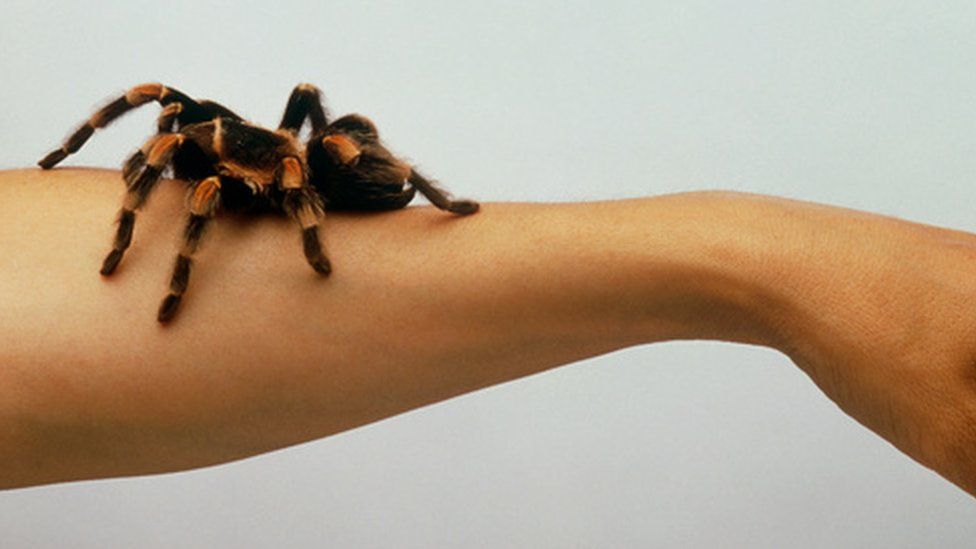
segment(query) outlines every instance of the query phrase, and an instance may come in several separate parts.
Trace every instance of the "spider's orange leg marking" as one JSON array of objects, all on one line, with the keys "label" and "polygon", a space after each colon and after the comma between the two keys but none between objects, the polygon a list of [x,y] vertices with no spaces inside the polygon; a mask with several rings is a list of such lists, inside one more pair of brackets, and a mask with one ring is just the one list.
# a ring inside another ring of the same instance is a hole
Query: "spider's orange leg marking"
[{"label": "spider's orange leg marking", "polygon": [[170,283],[170,292],[162,301],[158,311],[157,320],[162,323],[168,322],[176,314],[188,284],[193,255],[197,250],[205,227],[215,214],[219,204],[221,183],[219,176],[211,176],[197,183],[190,193],[188,203],[190,214],[184,230],[182,245],[176,259]]},{"label": "spider's orange leg marking", "polygon": [[338,134],[334,134],[322,138],[322,146],[332,155],[335,160],[341,164],[349,166],[354,166],[358,161],[361,154],[361,150],[352,140],[345,136]]},{"label": "spider's orange leg marking", "polygon": [[134,87],[128,90],[124,96],[125,100],[133,107],[141,105],[150,101],[159,100],[168,93],[166,87],[159,83],[146,83]]},{"label": "spider's orange leg marking", "polygon": [[172,158],[175,153],[185,140],[184,136],[180,134],[165,134],[156,138],[147,156],[148,168],[162,169]]},{"label": "spider's orange leg marking", "polygon": [[282,189],[298,189],[306,185],[306,176],[305,171],[300,161],[294,157],[286,157],[281,162],[279,168],[279,183]]},{"label": "spider's orange leg marking", "polygon": [[219,199],[219,193],[221,186],[220,179],[216,176],[212,176],[202,181],[194,187],[189,202],[189,207],[191,214],[202,216],[212,216]]},{"label": "spider's orange leg marking", "polygon": [[302,230],[303,250],[307,260],[314,270],[323,275],[331,274],[331,264],[322,250],[322,246],[318,232],[319,222],[324,216],[324,208],[320,197],[308,183],[304,166],[297,158],[287,157],[282,160],[276,173],[277,183],[284,192],[282,207],[288,215],[299,222]]}]

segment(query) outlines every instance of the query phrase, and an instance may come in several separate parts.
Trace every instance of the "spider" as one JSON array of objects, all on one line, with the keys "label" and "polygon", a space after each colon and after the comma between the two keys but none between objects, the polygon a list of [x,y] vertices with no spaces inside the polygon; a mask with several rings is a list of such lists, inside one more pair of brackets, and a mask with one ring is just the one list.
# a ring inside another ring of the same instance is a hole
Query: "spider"
[{"label": "spider", "polygon": [[[330,121],[320,90],[311,84],[300,84],[292,91],[277,131],[253,125],[217,102],[194,99],[173,88],[156,82],[135,86],[93,114],[57,148],[37,163],[48,170],[82,147],[93,133],[132,109],[153,101],[163,106],[157,121],[157,132],[123,162],[122,175],[127,189],[118,218],[113,248],[104,259],[100,272],[104,276],[112,275],[131,242],[136,215],[169,166],[175,177],[188,183],[188,214],[170,283],[170,290],[159,306],[157,320],[163,324],[174,318],[188,285],[192,260],[206,226],[220,209],[248,213],[274,212],[286,214],[300,224],[305,257],[314,270],[327,277],[333,269],[322,248],[317,230],[326,210],[380,211],[404,208],[419,191],[436,207],[461,216],[477,212],[479,203],[468,200],[456,200],[402,159],[397,158],[381,142],[375,124],[363,115],[352,114]],[[307,120],[312,128],[307,142],[302,143],[298,135]]]}]

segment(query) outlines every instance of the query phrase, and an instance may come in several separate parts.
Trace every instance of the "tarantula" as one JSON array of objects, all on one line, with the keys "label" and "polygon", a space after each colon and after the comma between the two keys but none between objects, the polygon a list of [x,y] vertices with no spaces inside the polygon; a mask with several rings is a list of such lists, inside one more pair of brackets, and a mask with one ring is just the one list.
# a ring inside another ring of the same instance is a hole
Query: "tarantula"
[{"label": "tarantula", "polygon": [[[102,128],[130,110],[154,100],[163,107],[157,121],[157,132],[124,161],[122,175],[127,189],[120,212],[113,248],[104,259],[100,272],[108,277],[116,268],[130,244],[137,212],[169,166],[175,177],[188,182],[187,219],[171,279],[170,291],[159,307],[157,321],[165,323],[174,317],[187,287],[193,257],[207,223],[222,209],[254,213],[269,211],[283,213],[296,220],[301,227],[304,255],[314,271],[326,276],[333,270],[318,237],[318,226],[326,210],[380,211],[404,208],[419,190],[434,206],[458,215],[470,215],[480,208],[476,201],[456,200],[406,162],[394,156],[380,141],[377,128],[369,119],[355,113],[330,121],[319,89],[309,84],[299,84],[292,92],[277,130],[270,130],[249,123],[224,106],[209,100],[196,100],[175,89],[158,83],[137,85],[96,112],[64,141],[63,145],[37,162],[42,169],[49,169],[80,149],[97,128]],[[307,118],[312,129],[306,144],[298,136]]]}]

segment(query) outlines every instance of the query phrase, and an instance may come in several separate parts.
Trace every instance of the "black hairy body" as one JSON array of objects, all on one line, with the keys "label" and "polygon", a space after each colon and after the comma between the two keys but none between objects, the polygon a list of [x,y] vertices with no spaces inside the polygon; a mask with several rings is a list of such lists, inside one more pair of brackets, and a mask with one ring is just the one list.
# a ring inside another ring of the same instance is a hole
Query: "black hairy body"
[{"label": "black hairy body", "polygon": [[[167,169],[188,184],[187,218],[168,293],[160,306],[156,319],[165,323],[173,318],[187,288],[193,258],[208,223],[223,209],[249,213],[279,212],[293,218],[300,225],[305,259],[321,275],[329,275],[333,268],[322,248],[317,228],[327,210],[381,211],[404,208],[419,190],[435,207],[463,216],[478,211],[477,202],[454,199],[407,163],[393,155],[381,142],[375,125],[364,116],[353,114],[330,121],[319,90],[306,83],[294,88],[276,131],[253,125],[219,103],[195,99],[159,83],[138,85],[97,111],[58,148],[37,163],[48,170],[79,149],[99,129],[137,106],[157,101],[163,108],[157,121],[157,132],[124,161],[122,173],[127,188],[112,249],[105,258],[100,273],[111,276],[131,243],[137,213]],[[307,122],[311,128],[307,141],[301,141],[298,134]]]}]

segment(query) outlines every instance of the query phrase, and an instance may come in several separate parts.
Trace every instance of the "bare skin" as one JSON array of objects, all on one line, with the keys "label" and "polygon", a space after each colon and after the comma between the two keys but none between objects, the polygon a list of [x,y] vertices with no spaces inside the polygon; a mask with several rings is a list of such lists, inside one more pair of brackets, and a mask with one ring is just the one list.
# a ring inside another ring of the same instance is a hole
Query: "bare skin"
[{"label": "bare skin", "polygon": [[223,463],[332,434],[451,397],[624,347],[673,339],[716,339],[770,346],[787,354],[843,410],[918,461],[976,496],[976,281],[976,235],[851,210],[744,193],[694,192],[643,199],[573,204],[487,204],[474,216],[457,218],[424,206],[374,215],[330,213],[323,225],[323,239],[336,271],[327,279],[314,274],[302,259],[298,227],[285,219],[220,217],[204,238],[183,308],[171,326],[154,321],[177,250],[184,193],[182,184],[163,182],[137,220],[133,244],[116,273],[107,279],[97,275],[123,190],[118,172],[63,169],[0,172],[0,487],[11,488],[64,481],[167,472]]}]

